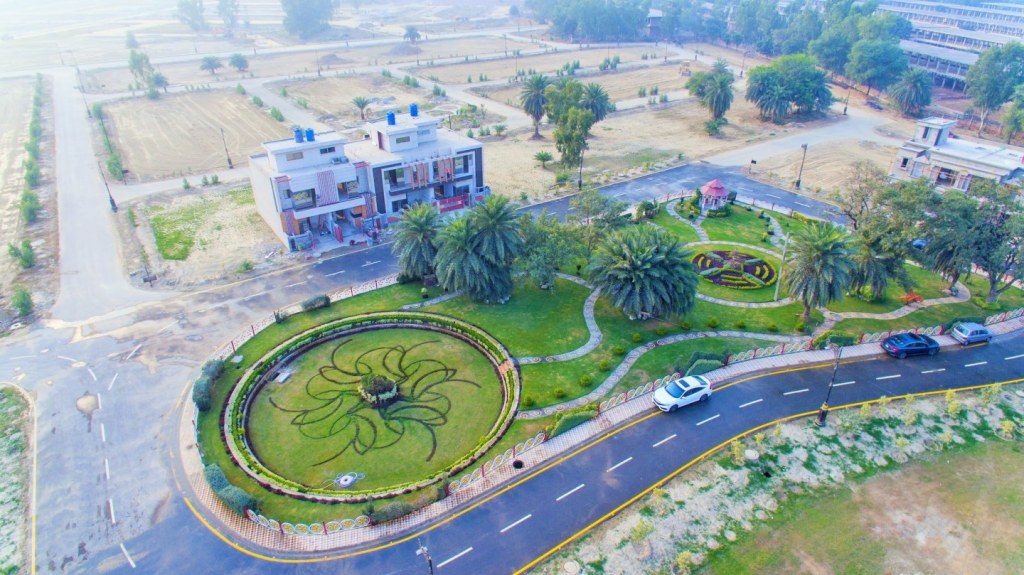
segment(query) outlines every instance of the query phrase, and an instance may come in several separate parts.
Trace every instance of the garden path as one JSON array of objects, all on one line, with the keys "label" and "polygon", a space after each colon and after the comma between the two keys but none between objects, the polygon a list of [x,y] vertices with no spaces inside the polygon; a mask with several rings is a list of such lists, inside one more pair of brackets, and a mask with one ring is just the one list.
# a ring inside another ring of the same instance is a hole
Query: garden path
[{"label": "garden path", "polygon": [[516,360],[520,365],[525,364],[559,362],[569,361],[583,356],[596,349],[603,339],[603,335],[596,321],[594,314],[594,307],[600,295],[600,289],[595,289],[593,285],[581,278],[558,272],[557,276],[568,281],[571,281],[585,287],[593,289],[585,302],[583,310],[585,322],[589,332],[589,339],[584,345],[571,351],[553,356],[523,357]]},{"label": "garden path", "polygon": [[428,306],[441,303],[460,296],[464,294],[464,290],[458,290],[430,299],[415,303],[403,305],[401,309],[406,311],[419,309]]},{"label": "garden path", "polygon": [[681,216],[674,208],[666,204],[665,207],[670,216],[692,227],[696,231],[701,241],[709,241],[709,237],[706,231],[702,228],[700,224],[704,219],[703,213],[697,219],[692,221]]},{"label": "garden path", "polygon": [[933,306],[965,302],[971,300],[971,294],[968,288],[958,281],[957,286],[958,291],[957,295],[931,299],[916,303],[911,303],[892,311],[883,313],[853,312],[833,312],[824,308],[819,308],[825,315],[825,319],[814,331],[812,335],[816,336],[830,329],[837,323],[845,319],[869,319],[892,320],[900,318],[919,310]]}]

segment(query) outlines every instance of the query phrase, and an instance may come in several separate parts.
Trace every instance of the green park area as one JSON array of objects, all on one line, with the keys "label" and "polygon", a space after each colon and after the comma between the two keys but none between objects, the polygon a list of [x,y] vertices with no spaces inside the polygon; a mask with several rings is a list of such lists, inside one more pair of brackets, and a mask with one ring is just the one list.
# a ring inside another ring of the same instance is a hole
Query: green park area
[{"label": "green park area", "polygon": [[[620,206],[589,197],[587,222],[519,218],[508,200],[494,197],[463,216],[445,223],[426,209],[412,208],[398,225],[394,248],[403,271],[397,284],[281,318],[235,350],[237,361],[209,382],[209,410],[199,413],[199,432],[205,463],[219,465],[228,482],[241,488],[266,516],[285,521],[314,522],[369,514],[382,522],[445,496],[444,485],[542,430],[554,435],[568,427],[560,414],[530,419],[516,418],[494,441],[482,442],[502,413],[502,375],[472,344],[448,334],[397,327],[326,340],[274,369],[288,369],[287,380],[265,384],[253,399],[243,433],[265,467],[304,489],[328,485],[342,473],[358,473],[361,490],[382,489],[437,477],[459,462],[451,475],[382,501],[325,505],[265,491],[233,462],[225,448],[219,423],[229,392],[243,374],[285,341],[331,322],[369,312],[389,312],[413,303],[434,317],[461,321],[499,342],[517,362],[520,376],[515,412],[551,407],[584,397],[589,405],[673,372],[702,373],[723,365],[728,354],[830,334],[856,340],[862,333],[938,325],[959,318],[980,318],[1024,305],[1024,292],[1010,287],[992,304],[985,302],[987,278],[961,276],[960,287],[971,292],[952,303],[938,302],[951,282],[923,259],[910,264],[912,251],[896,261],[921,301],[910,313],[882,316],[903,308],[906,292],[895,270],[886,282],[873,283],[880,296],[851,280],[827,298],[804,308],[814,265],[835,265],[840,277],[856,277],[859,264],[856,235],[835,226],[774,214],[769,216],[791,236],[789,245],[763,235],[772,225],[764,215],[735,205],[720,217],[700,219],[672,215],[665,205],[638,219],[622,217]],[[822,309],[859,316],[826,325]],[[423,288],[418,277],[435,273],[441,286]],[[429,374],[426,393],[415,384],[420,369]],[[583,422],[597,411],[575,412],[572,423]],[[596,288],[602,290],[591,307],[586,303]],[[698,225],[712,241],[699,243]],[[558,276],[563,270],[579,277]]]}]

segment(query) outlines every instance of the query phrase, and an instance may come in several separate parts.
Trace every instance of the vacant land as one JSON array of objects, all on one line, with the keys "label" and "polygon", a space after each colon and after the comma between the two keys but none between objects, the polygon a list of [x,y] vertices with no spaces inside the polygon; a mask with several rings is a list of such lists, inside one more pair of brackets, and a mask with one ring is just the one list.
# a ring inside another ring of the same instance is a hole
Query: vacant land
[{"label": "vacant land", "polygon": [[264,111],[257,108],[245,97],[234,92],[218,91],[163,96],[156,101],[143,98],[123,100],[105,106],[111,137],[120,151],[131,181],[155,180],[226,169],[225,147],[236,167],[246,165],[248,156],[260,150],[260,144],[265,141],[288,136],[290,132],[285,124],[275,121]]},{"label": "vacant land", "polygon": [[[613,102],[637,98],[639,89],[644,88],[649,95],[652,88],[657,88],[660,94],[683,89],[688,77],[680,71],[687,69],[676,62],[666,63],[655,63],[645,67],[625,69],[593,74],[578,75],[576,79],[584,83],[596,82],[605,88]],[[494,100],[520,108],[521,85],[492,88],[473,89]]]},{"label": "vacant land", "polygon": [[[28,139],[28,130],[34,82],[26,80],[16,81],[12,80],[0,83],[0,245],[7,245],[12,242],[20,241],[21,225],[19,202],[24,183],[22,163],[26,155],[24,145]],[[0,285],[8,286],[17,272],[16,263],[12,258],[4,257],[0,259]]]},{"label": "vacant land", "polygon": [[[859,163],[866,162],[886,171],[894,156],[896,147],[883,145],[865,140],[840,140],[831,142],[826,146],[809,147],[803,169],[801,186],[803,190],[815,192],[830,192],[844,189],[855,183],[864,174],[856,168]],[[798,148],[787,153],[758,159],[752,175],[758,179],[782,188],[790,188],[797,179],[801,163],[802,151]]]},{"label": "vacant land", "polygon": [[469,78],[476,82],[481,74],[493,81],[507,78],[513,76],[517,65],[520,70],[533,70],[539,74],[553,74],[567,63],[579,61],[582,68],[597,67],[604,59],[618,55],[622,63],[639,62],[643,54],[656,54],[664,58],[666,52],[664,48],[628,47],[613,49],[566,50],[555,51],[544,54],[501,59],[422,67],[416,70],[419,75],[427,77],[434,76],[442,83],[463,84]]},{"label": "vacant land", "polygon": [[419,102],[424,112],[430,107],[428,101],[431,97],[430,90],[423,88],[412,88],[402,83],[400,78],[388,78],[378,74],[362,74],[295,82],[284,83],[290,96],[297,101],[305,100],[309,107],[325,115],[331,116],[341,123],[352,127],[357,125],[361,118],[359,110],[351,101],[358,96],[369,98],[370,104],[365,111],[366,118],[381,116],[385,111],[396,109],[407,110],[410,103]]},{"label": "vacant land", "polygon": [[251,189],[245,187],[228,191],[207,189],[195,189],[190,193],[151,197],[141,202],[121,207],[125,210],[131,210],[140,225],[134,231],[152,259],[156,253],[161,256],[156,268],[161,279],[173,285],[185,283],[194,284],[215,278],[229,278],[237,271],[244,270],[243,263],[266,265],[267,256],[276,254],[282,246],[256,211]]}]

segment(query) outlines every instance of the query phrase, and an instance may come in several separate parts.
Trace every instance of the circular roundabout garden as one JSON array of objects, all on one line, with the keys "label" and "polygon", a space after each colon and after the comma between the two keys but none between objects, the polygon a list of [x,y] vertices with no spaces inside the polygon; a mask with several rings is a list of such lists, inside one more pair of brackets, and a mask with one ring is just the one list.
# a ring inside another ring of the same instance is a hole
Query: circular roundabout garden
[{"label": "circular roundabout garden", "polygon": [[475,326],[450,317],[420,312],[381,312],[330,321],[285,340],[249,368],[228,395],[220,430],[234,462],[251,478],[270,491],[300,499],[327,503],[358,502],[409,493],[440,481],[472,464],[499,440],[513,420],[520,390],[519,376],[506,349],[497,340]]},{"label": "circular roundabout garden", "polygon": [[737,289],[757,289],[774,284],[778,277],[777,270],[762,257],[735,250],[716,250],[698,253],[692,258],[699,274],[703,279],[722,286]]}]

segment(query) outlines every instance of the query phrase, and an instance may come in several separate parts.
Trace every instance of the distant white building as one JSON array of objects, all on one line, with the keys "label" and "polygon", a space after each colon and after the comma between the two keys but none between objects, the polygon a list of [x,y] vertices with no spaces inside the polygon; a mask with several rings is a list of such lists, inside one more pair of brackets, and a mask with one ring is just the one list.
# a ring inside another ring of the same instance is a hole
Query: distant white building
[{"label": "distant white building", "polygon": [[958,138],[951,133],[952,127],[956,125],[956,121],[933,117],[918,121],[916,134],[898,149],[894,162],[890,170],[890,177],[897,179],[914,179],[923,177],[937,186],[969,191],[974,180],[980,178],[994,180],[1000,183],[1016,183],[1024,174],[1024,149],[1003,145],[985,144]]},{"label": "distant white building", "polygon": [[250,177],[258,211],[277,236],[290,250],[329,249],[348,243],[372,241],[382,227],[396,220],[401,211],[410,205],[423,202],[435,205],[443,213],[459,210],[483,198],[490,191],[483,183],[483,156],[480,142],[442,127],[440,118],[420,116],[414,103],[409,114],[388,113],[387,118],[367,123],[365,140],[346,142],[335,132],[314,133],[312,129],[295,129],[294,138],[263,143],[264,152],[250,157]]}]

